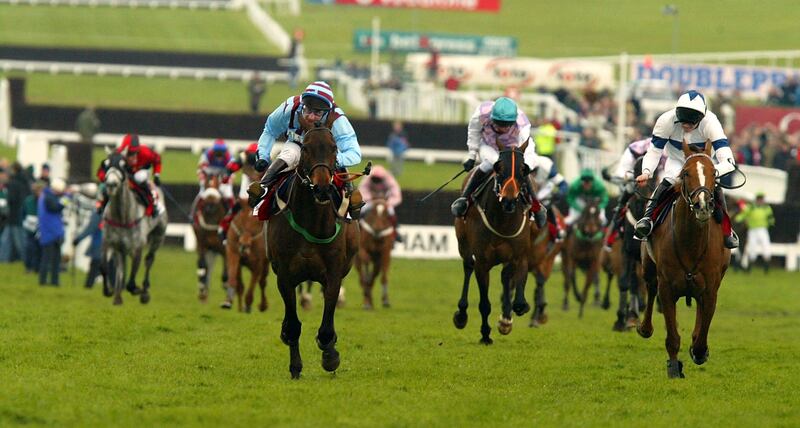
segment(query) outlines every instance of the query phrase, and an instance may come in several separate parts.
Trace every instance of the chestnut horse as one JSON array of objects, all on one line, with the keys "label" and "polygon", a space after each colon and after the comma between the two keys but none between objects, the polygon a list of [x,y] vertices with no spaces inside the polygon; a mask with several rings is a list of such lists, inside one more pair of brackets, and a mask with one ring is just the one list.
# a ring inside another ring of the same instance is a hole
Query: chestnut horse
[{"label": "chestnut horse", "polygon": [[[253,304],[255,284],[259,284],[261,295],[259,309],[262,313],[268,309],[268,303],[265,292],[269,270],[266,255],[265,243],[262,238],[263,224],[257,217],[252,215],[252,211],[248,206],[246,200],[240,200],[241,209],[233,219],[228,230],[226,241],[226,269],[228,273],[227,296],[221,307],[225,309],[231,309],[234,292],[237,296],[237,307],[239,311],[250,312]],[[245,298],[245,303],[243,308],[242,299],[244,288],[242,278],[242,266],[247,267],[251,273],[249,285]]]},{"label": "chestnut horse", "polygon": [[[547,304],[545,294],[545,283],[550,277],[552,273],[556,257],[562,249],[563,244],[563,240],[553,240],[547,227],[540,230],[533,228],[531,230],[531,248],[528,258],[528,263],[529,271],[534,277],[536,281],[536,287],[534,293],[534,308],[529,325],[531,327],[538,327],[548,322],[548,318],[545,309]],[[553,203],[549,209],[557,222],[563,225],[563,216]]]},{"label": "chestnut horse", "polygon": [[[211,175],[206,179],[205,188],[197,197],[192,224],[197,244],[197,261],[198,297],[201,302],[207,302],[210,286],[210,280],[215,264],[217,255],[225,255],[225,249],[218,232],[219,225],[227,211],[218,187],[219,183],[219,176]],[[228,281],[227,270],[223,263],[222,280],[223,285]]]},{"label": "chestnut horse", "polygon": [[369,208],[362,216],[360,223],[361,237],[359,250],[356,264],[364,297],[364,309],[373,309],[372,290],[376,279],[380,274],[382,290],[382,306],[388,308],[390,304],[388,294],[388,271],[391,259],[391,252],[394,242],[394,228],[389,217],[386,199],[379,195],[370,201]]},{"label": "chestnut horse", "polygon": [[730,251],[724,247],[721,227],[711,220],[715,207],[714,194],[716,174],[711,155],[712,144],[706,142],[704,151],[692,151],[684,140],[683,149],[686,159],[673,190],[680,194],[664,224],[654,230],[648,242],[642,243],[642,261],[648,290],[647,305],[642,323],[637,330],[642,337],[648,338],[653,334],[652,315],[654,301],[657,293],[660,300],[667,330],[666,347],[669,357],[667,364],[667,374],[669,378],[683,378],[682,363],[677,357],[680,347],[680,338],[677,327],[676,312],[676,302],[681,297],[696,300],[696,319],[689,353],[695,364],[702,365],[709,356],[707,341],[708,331],[715,311],[718,290],[729,263]]},{"label": "chestnut horse", "polygon": [[[586,203],[581,215],[574,225],[571,232],[565,241],[562,253],[562,268],[564,273],[566,293],[571,286],[575,294],[576,299],[580,302],[579,317],[583,316],[584,307],[588,297],[589,288],[597,279],[600,266],[600,253],[604,235],[600,218],[600,209],[598,205],[599,201],[593,198],[589,198]],[[585,272],[584,290],[579,294],[576,282],[576,275],[578,267]]]},{"label": "chestnut horse", "polygon": [[455,219],[455,228],[464,274],[461,297],[453,320],[456,327],[462,330],[466,325],[470,276],[474,272],[478,283],[480,296],[479,307],[482,319],[480,344],[494,343],[490,337],[491,328],[488,322],[491,306],[488,293],[490,269],[499,263],[504,265],[501,275],[503,290],[501,300],[502,311],[498,328],[501,334],[509,334],[512,328],[512,309],[518,316],[530,311],[530,306],[525,299],[524,292],[528,269],[528,255],[531,244],[531,228],[536,228],[528,218],[530,204],[522,189],[525,184],[523,153],[527,146],[527,142],[520,147],[501,150],[498,161],[494,164],[494,176],[486,181],[476,192],[474,204],[470,206],[465,217]]},{"label": "chestnut horse", "polygon": [[316,339],[318,347],[322,350],[322,366],[326,371],[333,372],[340,366],[340,356],[335,347],[337,340],[334,324],[334,315],[342,281],[351,269],[354,257],[358,249],[358,223],[350,222],[339,216],[332,200],[337,187],[333,184],[337,147],[330,129],[317,125],[305,133],[298,167],[291,176],[286,208],[271,218],[266,229],[268,257],[277,278],[277,283],[285,308],[280,337],[290,350],[290,371],[292,378],[299,378],[303,366],[299,348],[299,338],[301,334],[301,323],[297,315],[296,294],[297,285],[308,280],[318,282],[323,286],[324,300],[324,310],[321,324]]}]

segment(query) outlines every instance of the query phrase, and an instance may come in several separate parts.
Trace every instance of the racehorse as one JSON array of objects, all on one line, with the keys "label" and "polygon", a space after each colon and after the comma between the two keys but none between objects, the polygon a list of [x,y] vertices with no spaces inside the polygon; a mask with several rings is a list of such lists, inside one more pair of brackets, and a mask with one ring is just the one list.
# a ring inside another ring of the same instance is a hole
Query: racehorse
[{"label": "racehorse", "polygon": [[[565,279],[565,290],[572,288],[576,298],[580,302],[579,317],[583,317],[583,312],[589,289],[599,275],[599,254],[602,245],[603,233],[598,202],[595,198],[588,198],[579,218],[574,225],[572,231],[566,239],[562,251],[562,267]],[[580,294],[577,288],[576,279],[577,267],[585,272],[585,281],[583,290]]]},{"label": "racehorse", "polygon": [[[194,211],[192,225],[197,244],[197,261],[198,297],[201,302],[207,302],[210,286],[210,279],[215,265],[216,257],[220,255],[225,256],[225,249],[218,231],[220,223],[227,211],[219,189],[219,177],[215,175],[209,175],[206,181],[205,188],[198,196],[198,200]],[[222,280],[223,285],[227,283],[228,277],[227,269],[223,265]]]},{"label": "racehorse", "polygon": [[[547,304],[545,294],[545,284],[552,272],[556,257],[562,249],[563,244],[563,240],[552,240],[550,232],[546,227],[539,230],[535,228],[531,228],[531,249],[528,254],[528,267],[530,272],[534,277],[536,281],[536,287],[534,293],[534,308],[529,325],[531,327],[537,327],[548,322],[548,318],[545,309]],[[550,208],[557,222],[563,223],[563,216],[554,203]]]},{"label": "racehorse", "polygon": [[358,246],[358,224],[347,221],[338,214],[332,201],[336,188],[333,184],[337,149],[331,130],[318,124],[305,133],[298,167],[290,178],[286,209],[272,216],[266,229],[268,256],[277,278],[278,287],[285,306],[285,314],[281,330],[281,339],[290,349],[290,371],[292,378],[299,378],[302,368],[302,361],[299,349],[299,339],[301,332],[301,323],[297,315],[296,298],[296,286],[304,281],[311,280],[322,284],[324,292],[324,309],[322,321],[317,336],[317,345],[322,351],[322,367],[329,372],[335,371],[340,363],[340,356],[335,347],[337,340],[334,324],[334,314],[342,280],[351,269]]},{"label": "racehorse", "polygon": [[[520,147],[500,150],[498,160],[494,165],[494,176],[479,187],[474,196],[475,202],[469,208],[465,217],[455,219],[455,228],[464,274],[461,297],[453,320],[456,328],[463,329],[467,322],[468,293],[470,277],[474,271],[479,288],[479,308],[482,319],[480,343],[489,345],[494,342],[490,337],[491,328],[487,322],[491,307],[488,294],[490,269],[497,264],[504,264],[501,276],[503,287],[501,302],[502,312],[497,330],[502,334],[510,334],[512,327],[511,309],[518,315],[522,315],[530,310],[530,306],[525,299],[524,290],[528,269],[528,253],[530,249],[532,224],[528,217],[530,205],[522,190],[525,183],[523,153],[527,146],[527,142]],[[512,305],[512,292],[515,296]]]},{"label": "racehorse", "polygon": [[373,309],[372,290],[376,279],[380,274],[382,290],[382,306],[388,308],[390,305],[388,293],[388,272],[392,247],[394,242],[394,229],[388,213],[386,199],[378,194],[379,197],[373,198],[369,205],[369,209],[364,212],[360,221],[361,237],[359,251],[356,260],[356,267],[359,274],[360,282],[364,295],[364,309]]},{"label": "racehorse", "polygon": [[[134,295],[138,294],[141,304],[147,304],[150,299],[150,273],[156,252],[164,240],[167,224],[167,214],[162,204],[156,218],[145,214],[145,207],[140,204],[129,180],[125,159],[123,155],[115,152],[108,156],[108,169],[104,182],[109,199],[104,211],[103,216],[105,226],[103,236],[103,271],[107,273],[104,282],[104,296],[114,296],[113,305],[122,305],[121,293],[125,278],[128,254],[132,257],[131,268],[127,288]],[[142,252],[146,247],[147,251],[145,259],[145,273],[142,289],[137,288],[135,279],[141,262]],[[159,200],[163,200],[159,190]]]},{"label": "racehorse", "polygon": [[[259,309],[262,313],[268,309],[268,303],[265,292],[269,267],[266,255],[265,243],[262,238],[263,224],[257,217],[252,215],[252,211],[247,205],[246,200],[240,200],[241,208],[232,221],[228,230],[226,242],[226,270],[228,274],[228,280],[226,284],[227,296],[221,307],[225,309],[231,309],[234,292],[237,296],[237,307],[239,311],[250,312],[253,304],[255,284],[259,284],[261,295]],[[244,290],[242,278],[242,265],[250,270],[250,281],[245,298],[245,305],[242,307],[242,297]]]},{"label": "racehorse", "polygon": [[[618,255],[618,286],[620,295],[616,321],[613,326],[614,331],[624,331],[634,328],[638,325],[640,312],[644,305],[643,296],[645,291],[643,273],[641,262],[641,243],[634,239],[635,222],[644,214],[647,200],[646,196],[651,193],[654,187],[654,180],[651,179],[644,190],[635,191],[629,200],[625,209],[625,220],[622,225],[623,231],[613,245],[618,248],[612,248],[612,254]],[[642,157],[634,164],[633,177],[641,175]]]},{"label": "racehorse", "polygon": [[663,225],[654,230],[647,242],[642,243],[642,259],[645,280],[648,288],[647,305],[642,323],[636,330],[642,337],[648,338],[653,334],[652,315],[654,301],[657,293],[661,303],[667,331],[666,347],[669,357],[667,364],[667,374],[669,378],[683,378],[683,364],[677,357],[680,347],[680,337],[677,330],[676,311],[676,301],[683,296],[696,301],[696,319],[689,353],[695,364],[702,365],[709,356],[707,341],[708,331],[715,311],[718,290],[730,261],[730,251],[724,247],[722,229],[711,220],[715,208],[714,193],[716,176],[713,162],[710,156],[712,145],[706,142],[704,151],[692,150],[684,140],[683,149],[686,158],[677,182],[672,190],[679,195]]}]

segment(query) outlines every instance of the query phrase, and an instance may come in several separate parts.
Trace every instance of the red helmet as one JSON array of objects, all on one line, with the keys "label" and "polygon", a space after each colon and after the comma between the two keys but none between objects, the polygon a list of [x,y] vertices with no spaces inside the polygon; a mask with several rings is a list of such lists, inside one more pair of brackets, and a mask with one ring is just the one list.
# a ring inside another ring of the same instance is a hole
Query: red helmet
[{"label": "red helmet", "polygon": [[249,154],[252,153],[256,153],[258,150],[258,144],[256,143],[252,143],[248,145],[245,151],[245,152]]},{"label": "red helmet", "polygon": [[127,148],[127,154],[137,153],[140,148],[140,144],[138,135],[134,134],[127,134],[123,139],[121,147]]}]

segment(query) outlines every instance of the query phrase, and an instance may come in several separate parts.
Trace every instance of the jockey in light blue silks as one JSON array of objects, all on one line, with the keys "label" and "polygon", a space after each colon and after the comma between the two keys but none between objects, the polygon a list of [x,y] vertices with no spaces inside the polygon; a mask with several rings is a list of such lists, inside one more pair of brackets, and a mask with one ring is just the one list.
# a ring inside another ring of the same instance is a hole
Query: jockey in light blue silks
[{"label": "jockey in light blue silks", "polygon": [[[663,179],[654,192],[643,216],[636,224],[636,237],[642,240],[651,234],[653,227],[653,213],[665,190],[672,187],[685,162],[685,155],[682,149],[682,141],[686,140],[690,146],[704,147],[707,141],[711,141],[716,157],[715,170],[719,178],[735,170],[735,162],[727,137],[717,116],[708,109],[703,95],[696,91],[690,90],[679,97],[676,107],[664,113],[659,117],[653,130],[652,143],[643,160],[642,173],[636,179],[638,185],[644,186],[656,169],[663,150],[667,156]],[[732,230],[727,212],[725,200],[720,186],[715,186],[714,197],[716,205],[714,215],[716,221],[722,225],[725,246],[730,249],[738,247],[738,238]]]},{"label": "jockey in light blue silks", "polygon": [[[258,158],[255,165],[257,171],[266,171],[260,183],[253,183],[248,191],[252,207],[266,194],[266,188],[273,184],[282,171],[295,169],[299,163],[304,132],[300,123],[300,115],[307,122],[313,124],[319,122],[323,124],[332,123],[331,130],[338,149],[336,160],[337,171],[342,171],[361,162],[361,152],[354,129],[342,110],[334,103],[334,95],[327,82],[317,81],[308,85],[301,95],[290,97],[273,111],[267,118],[263,132],[258,142]],[[286,142],[275,160],[269,163],[271,151],[276,139],[286,134]],[[356,218],[362,204],[351,204],[350,212],[352,218]],[[352,193],[352,183],[346,182],[347,194]]]},{"label": "jockey in light blue silks", "polygon": [[462,195],[453,202],[451,209],[454,216],[463,217],[466,213],[468,206],[468,198],[492,172],[494,164],[499,159],[499,150],[520,147],[528,140],[528,145],[523,155],[527,187],[526,193],[530,199],[531,206],[537,226],[541,228],[546,224],[546,208],[539,203],[533,191],[530,174],[536,164],[537,155],[534,142],[530,136],[531,123],[525,114],[511,98],[501,97],[494,101],[486,101],[479,105],[469,121],[467,142],[469,158],[463,163],[464,171],[471,171],[475,165],[479,154],[482,161],[469,179],[463,190]]}]

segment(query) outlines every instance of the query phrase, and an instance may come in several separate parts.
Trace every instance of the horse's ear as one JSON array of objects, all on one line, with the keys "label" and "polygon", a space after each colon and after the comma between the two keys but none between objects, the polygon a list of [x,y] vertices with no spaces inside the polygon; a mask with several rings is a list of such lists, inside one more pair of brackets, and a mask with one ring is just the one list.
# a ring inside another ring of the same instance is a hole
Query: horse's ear
[{"label": "horse's ear", "polygon": [[712,152],[713,145],[711,141],[710,140],[706,140],[705,145],[704,153],[710,157]]},{"label": "horse's ear", "polygon": [[692,153],[692,152],[685,138],[684,138],[682,142],[682,149],[685,156],[687,157],[693,154]]},{"label": "horse's ear", "polygon": [[530,138],[525,141],[521,147],[520,145],[520,149],[523,153],[526,150],[529,144],[530,140]]}]

